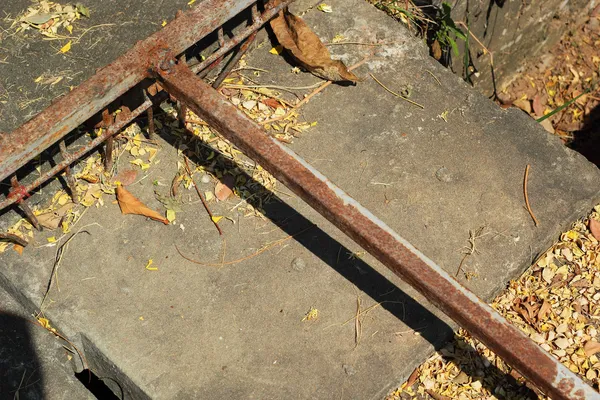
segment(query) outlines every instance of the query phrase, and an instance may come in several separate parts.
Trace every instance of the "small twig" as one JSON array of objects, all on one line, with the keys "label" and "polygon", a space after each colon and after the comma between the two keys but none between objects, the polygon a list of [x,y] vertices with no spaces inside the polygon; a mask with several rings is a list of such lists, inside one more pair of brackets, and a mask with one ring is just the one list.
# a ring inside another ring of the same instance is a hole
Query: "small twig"
[{"label": "small twig", "polygon": [[217,222],[215,220],[211,211],[208,206],[204,197],[197,186],[193,178],[193,176],[191,170],[189,166],[188,159],[185,155],[184,157],[186,170],[197,193],[200,198],[202,203],[210,218],[212,222],[215,226],[218,231],[219,235],[223,236],[223,233]]},{"label": "small twig", "polygon": [[313,225],[298,232],[276,241],[268,245],[263,247],[254,253],[244,257],[235,260],[224,262],[224,253],[221,262],[217,263],[206,263],[195,260],[188,257],[184,255],[175,244],[175,247],[180,256],[189,261],[196,264],[209,267],[222,267],[226,265],[231,265],[239,263],[255,257],[270,249],[287,241],[298,235],[303,233],[308,230],[314,227]]},{"label": "small twig", "polygon": [[333,42],[325,43],[325,46],[338,45],[357,45],[368,46],[372,46],[376,47],[377,46],[381,46],[389,44],[397,44],[395,43],[374,43],[350,41],[345,41],[347,42]]},{"label": "small twig", "polygon": [[532,218],[536,227],[537,227],[539,223],[534,214],[532,210],[529,202],[528,193],[527,186],[528,188],[528,178],[530,166],[529,163],[526,167],[525,171],[523,187],[524,192],[524,196],[527,210]]},{"label": "small twig", "polygon": [[477,251],[476,246],[475,240],[481,238],[489,233],[482,234],[482,233],[486,226],[482,226],[476,231],[469,230],[469,237],[468,241],[469,243],[469,247],[465,246],[466,250],[464,255],[460,262],[455,275],[456,277],[461,272],[463,264],[468,257],[476,253],[480,253]]},{"label": "small twig", "polygon": [[231,84],[227,84],[223,85],[224,88],[243,89],[249,89],[253,88],[258,89],[274,89],[290,91],[293,90],[304,90],[313,89],[317,87],[322,84],[322,82],[318,82],[312,85],[296,87],[287,86],[269,85],[251,85]]},{"label": "small twig", "polygon": [[28,241],[14,234],[6,233],[0,233],[0,240],[4,240],[12,242],[24,247],[28,246]]},{"label": "small twig", "polygon": [[391,90],[387,87],[381,82],[371,73],[369,75],[383,88],[388,92],[395,96],[404,100],[424,110],[424,106],[409,99]]},{"label": "small twig", "polygon": [[230,72],[232,73],[244,70],[249,70],[267,73],[271,72],[270,71],[265,69],[254,67],[249,66],[245,66],[243,67],[239,67],[235,69],[234,69]]},{"label": "small twig", "polygon": [[95,225],[101,226],[96,223],[95,223],[81,227],[78,231],[73,234],[61,245],[57,249],[55,257],[55,260],[47,286],[40,305],[40,314],[43,313],[43,307],[52,287],[52,283],[56,281],[57,289],[60,291],[58,284],[58,270],[63,257],[64,253],[67,249],[70,242],[74,237],[81,233],[92,234],[88,231],[84,229],[90,226]]},{"label": "small twig", "polygon": [[484,51],[484,55],[485,53],[489,54],[490,58],[490,64],[493,68],[494,66],[494,61],[493,54],[478,38],[469,28],[465,23],[461,21],[457,21],[456,24],[463,26],[475,41],[481,46]]}]

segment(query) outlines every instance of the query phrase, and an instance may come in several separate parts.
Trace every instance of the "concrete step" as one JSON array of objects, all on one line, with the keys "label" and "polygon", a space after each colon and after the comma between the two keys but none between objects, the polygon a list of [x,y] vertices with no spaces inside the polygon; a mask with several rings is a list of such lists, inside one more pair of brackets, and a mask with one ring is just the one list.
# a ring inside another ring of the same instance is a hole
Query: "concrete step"
[{"label": "concrete step", "polygon": [[[135,216],[125,216],[107,199],[102,207],[88,209],[61,259],[59,291],[53,288],[45,315],[83,350],[93,370],[118,382],[128,398],[249,398],[379,399],[402,382],[417,365],[452,335],[453,324],[420,296],[293,195],[278,194],[280,201],[263,205],[266,219],[246,218],[232,211],[237,199],[213,205],[214,214],[230,216],[235,223],[224,223],[227,261],[242,258],[272,242],[294,236],[261,256],[218,268],[196,265],[179,256],[176,246],[188,257],[210,262],[219,261],[223,242],[190,191],[175,224],[167,226]],[[387,16],[361,0],[330,0],[334,13],[309,12],[304,17],[325,42],[340,34],[353,42],[386,44],[373,47],[361,45],[331,46],[332,54],[352,65],[374,50],[375,54],[355,72],[365,79],[356,86],[332,85],[302,108],[303,117],[318,124],[290,147],[454,276],[472,237],[476,235],[476,251],[464,263],[460,281],[484,299],[491,299],[509,280],[521,273],[558,233],[599,201],[600,173],[596,167],[566,147],[518,110],[502,110],[430,58],[424,45]],[[15,252],[0,253],[0,281],[13,287],[32,304],[40,305],[56,257],[56,247],[48,246],[43,233],[20,257]],[[269,53],[269,43],[252,51],[247,64],[269,70],[259,76],[260,83],[296,87],[314,84],[318,80],[307,74],[292,74],[284,59]],[[162,162],[149,170],[146,179],[128,189],[152,208],[161,207],[154,195],[153,180],[169,184],[176,172],[177,152],[167,134],[158,157]],[[523,173],[530,164],[529,197],[541,225],[535,226],[523,205]],[[389,93],[370,77],[370,73],[391,90],[409,95],[422,109]],[[364,313],[358,341],[354,319],[359,304]],[[317,320],[302,320],[312,307],[320,311]],[[144,269],[150,258],[159,270]],[[299,1],[296,10],[306,7],[308,1]],[[204,183],[200,190],[210,190],[213,186]]]},{"label": "concrete step", "polygon": [[0,287],[0,399],[36,399],[53,400],[96,399],[75,376],[70,358],[74,356],[62,347],[67,344],[55,337],[52,333],[40,326],[32,316],[33,310],[28,310],[20,304],[5,290]]}]

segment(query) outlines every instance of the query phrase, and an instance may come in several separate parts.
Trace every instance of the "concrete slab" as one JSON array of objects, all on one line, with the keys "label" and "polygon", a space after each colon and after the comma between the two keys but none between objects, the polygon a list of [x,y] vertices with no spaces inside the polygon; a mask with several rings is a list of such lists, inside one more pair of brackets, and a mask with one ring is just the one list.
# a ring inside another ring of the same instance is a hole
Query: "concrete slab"
[{"label": "concrete slab", "polygon": [[[119,382],[129,398],[380,398],[404,380],[412,369],[450,336],[452,325],[410,288],[358,248],[296,197],[280,193],[281,201],[264,205],[266,219],[244,218],[232,210],[237,200],[213,204],[215,214],[230,216],[236,224],[224,222],[227,261],[244,257],[272,242],[295,235],[262,255],[218,268],[196,265],[182,259],[174,245],[190,258],[219,263],[223,242],[190,191],[174,225],[167,226],[139,217],[121,215],[117,206],[106,199],[103,207],[89,209],[74,231],[83,230],[71,242],[61,261],[60,292],[53,288],[46,313],[52,322],[83,348],[92,367]],[[304,117],[319,124],[291,147],[453,275],[458,268],[472,233],[484,227],[476,241],[477,251],[462,266],[472,279],[459,275],[463,283],[488,300],[550,243],[557,233],[599,200],[599,170],[517,111],[503,111],[430,59],[423,45],[391,19],[361,0],[330,0],[334,13],[309,12],[305,19],[326,42],[341,33],[351,41],[389,43],[376,48],[376,55],[356,72],[366,79],[353,88],[333,85],[303,108]],[[20,258],[11,252],[0,255],[0,283],[14,287],[28,301],[39,306],[50,276],[57,249],[46,244],[47,231]],[[160,208],[153,191],[167,188],[149,184],[154,181],[168,185],[176,172],[175,138],[165,134],[158,163],[144,180],[129,190],[152,208]],[[283,59],[268,53],[269,45],[252,52],[248,64],[272,71],[261,75],[262,83],[302,86],[317,80],[307,74],[294,75]],[[332,46],[332,52],[352,65],[370,51],[366,46]],[[530,163],[529,196],[541,224],[536,229],[524,207],[522,185],[525,166]],[[369,77],[370,72],[392,90],[407,92],[424,110],[392,96]],[[364,317],[358,346],[354,322],[359,297],[362,311],[374,306]],[[302,321],[312,306],[320,311],[318,320]],[[159,269],[153,272],[144,268],[150,258]]]},{"label": "concrete slab", "polygon": [[[188,0],[176,0],[165,2],[157,2],[149,0],[133,0],[125,2],[117,0],[89,1],[81,1],[90,11],[90,18],[83,18],[75,22],[71,36],[64,28],[58,34],[72,37],[61,40],[46,40],[36,29],[14,34],[16,27],[11,27],[13,19],[23,14],[33,4],[27,0],[5,1],[1,10],[5,13],[0,21],[0,103],[0,132],[10,132],[48,106],[54,98],[67,92],[71,86],[76,86],[90,77],[98,69],[108,64],[127,51],[138,41],[145,38],[161,28],[162,22],[173,19],[177,10],[188,8]],[[70,40],[74,43],[68,53],[62,54],[58,50]],[[48,84],[36,83],[35,79],[43,75]],[[52,85],[51,77],[64,78],[57,83]]]},{"label": "concrete slab", "polygon": [[68,352],[62,347],[63,343],[55,338],[55,336],[37,324],[31,314],[34,310],[27,310],[15,301],[4,289],[0,288],[0,399],[38,399],[43,400],[96,399],[75,377],[73,369],[68,358]]}]

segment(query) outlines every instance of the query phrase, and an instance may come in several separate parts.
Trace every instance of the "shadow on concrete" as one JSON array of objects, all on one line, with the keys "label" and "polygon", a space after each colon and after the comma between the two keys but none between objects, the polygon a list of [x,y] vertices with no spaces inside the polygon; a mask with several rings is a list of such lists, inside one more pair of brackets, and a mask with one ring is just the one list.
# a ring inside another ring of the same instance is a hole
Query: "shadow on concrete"
[{"label": "shadow on concrete", "polygon": [[[380,306],[399,319],[411,329],[418,333],[438,350],[445,346],[454,336],[452,328],[430,311],[371,266],[359,258],[347,257],[353,252],[347,248],[294,209],[274,194],[271,202],[263,202],[257,199],[261,196],[253,196],[246,200],[254,207],[264,209],[264,215],[288,235],[294,235],[294,240],[303,246],[321,260],[332,268],[360,290],[377,302],[381,302]],[[196,164],[211,172],[216,165],[221,170],[237,169],[241,171],[248,187],[259,187],[259,190],[266,190],[262,185],[247,174],[236,164],[225,157],[219,156],[213,159],[209,157],[214,150],[210,148],[191,132],[187,132],[200,143],[194,151],[188,149],[186,155]],[[495,376],[500,376],[520,387],[520,384],[511,376],[505,374],[494,365],[485,366],[486,374],[491,373]],[[169,134],[165,126],[158,134],[171,143],[181,138]],[[463,344],[471,350],[472,359],[478,359],[481,365],[489,365],[468,343]],[[521,389],[524,398],[537,398],[532,390],[523,385]],[[482,379],[482,383],[491,393],[495,392],[496,387]],[[478,378],[477,371],[465,370],[474,380]],[[313,227],[302,234],[297,233],[309,227]]]},{"label": "shadow on concrete", "polygon": [[584,124],[581,130],[575,132],[573,139],[569,144],[571,148],[577,151],[587,158],[591,162],[600,167],[600,105],[595,107],[585,119]]},{"label": "shadow on concrete", "polygon": [[34,349],[30,332],[33,327],[33,322],[18,316],[0,311],[0,399],[44,399],[44,381],[39,360]]}]

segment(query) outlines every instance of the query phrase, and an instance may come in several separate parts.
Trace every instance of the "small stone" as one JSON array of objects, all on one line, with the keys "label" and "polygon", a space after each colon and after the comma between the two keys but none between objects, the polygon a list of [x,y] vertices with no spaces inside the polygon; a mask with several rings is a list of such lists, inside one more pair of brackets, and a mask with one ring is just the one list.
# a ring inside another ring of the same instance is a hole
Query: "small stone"
[{"label": "small stone", "polygon": [[564,333],[568,331],[568,325],[565,323],[561,323],[563,324],[558,325],[555,330],[558,333]]},{"label": "small stone", "polygon": [[267,111],[269,110],[268,106],[261,102],[259,102],[258,105],[258,109],[261,111]]},{"label": "small stone", "polygon": [[586,378],[591,381],[595,379],[597,376],[596,370],[590,369],[586,372]]},{"label": "small stone", "polygon": [[294,270],[300,272],[304,270],[306,266],[306,262],[301,258],[299,257],[292,259],[291,265]]},{"label": "small stone", "polygon": [[235,97],[231,98],[230,100],[232,104],[237,106],[238,105],[242,102],[241,101],[239,98]]},{"label": "small stone", "polygon": [[202,183],[207,184],[211,182],[211,178],[208,174],[204,174],[203,176],[202,174],[201,181]]},{"label": "small stone", "polygon": [[450,172],[446,167],[442,167],[436,171],[435,175],[438,180],[442,182],[450,182],[454,179],[453,178]]},{"label": "small stone", "polygon": [[481,390],[482,386],[482,385],[481,381],[478,381],[478,380],[471,383],[471,386],[474,390],[479,392]]},{"label": "small stone", "polygon": [[349,365],[345,364],[341,367],[343,367],[344,371],[347,375],[352,376],[356,374],[356,371],[352,365]]}]

